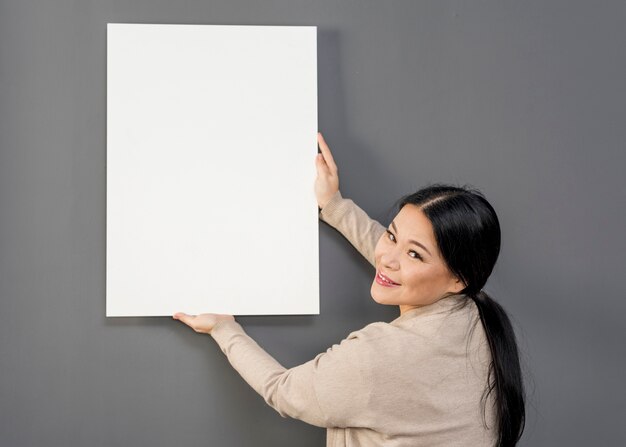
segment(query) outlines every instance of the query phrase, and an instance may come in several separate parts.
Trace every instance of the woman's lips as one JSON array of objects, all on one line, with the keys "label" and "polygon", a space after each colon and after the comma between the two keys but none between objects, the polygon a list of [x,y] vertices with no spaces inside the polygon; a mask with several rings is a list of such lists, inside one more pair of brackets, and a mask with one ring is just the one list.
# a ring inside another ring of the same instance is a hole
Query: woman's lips
[{"label": "woman's lips", "polygon": [[396,287],[400,285],[400,284],[394,282],[388,278],[384,275],[377,271],[375,279],[377,283],[383,286],[388,287]]}]

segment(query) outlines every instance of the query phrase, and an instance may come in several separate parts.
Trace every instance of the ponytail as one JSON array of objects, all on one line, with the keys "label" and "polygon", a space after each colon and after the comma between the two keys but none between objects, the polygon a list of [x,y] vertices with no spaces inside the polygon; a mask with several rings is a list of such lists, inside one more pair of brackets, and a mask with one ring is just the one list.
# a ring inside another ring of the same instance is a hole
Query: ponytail
[{"label": "ponytail", "polygon": [[487,337],[492,359],[489,367],[488,386],[483,396],[485,401],[491,392],[495,389],[496,395],[496,419],[498,427],[498,447],[515,446],[521,437],[525,423],[525,401],[522,377],[515,334],[508,316],[503,307],[481,290],[477,294],[468,295],[476,304]]}]

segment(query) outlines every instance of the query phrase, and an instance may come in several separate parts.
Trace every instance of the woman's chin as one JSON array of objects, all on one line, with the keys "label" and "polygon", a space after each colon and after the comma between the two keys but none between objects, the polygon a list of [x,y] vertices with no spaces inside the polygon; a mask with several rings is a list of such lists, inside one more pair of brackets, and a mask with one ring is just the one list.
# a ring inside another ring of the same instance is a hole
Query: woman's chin
[{"label": "woman's chin", "polygon": [[379,286],[374,282],[371,287],[370,293],[373,300],[379,304],[389,304],[383,301],[385,300],[379,295],[381,295],[378,290],[376,290]]},{"label": "woman's chin", "polygon": [[386,306],[394,306],[398,304],[391,302],[390,302],[380,299],[377,298],[375,294],[372,294],[371,296],[374,301],[378,304]]}]

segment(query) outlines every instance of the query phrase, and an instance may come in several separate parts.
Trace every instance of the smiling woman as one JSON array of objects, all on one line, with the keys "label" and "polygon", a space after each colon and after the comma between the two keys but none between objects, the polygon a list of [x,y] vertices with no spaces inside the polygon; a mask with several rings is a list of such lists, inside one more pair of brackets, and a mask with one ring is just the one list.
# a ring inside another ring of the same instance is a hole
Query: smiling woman
[{"label": "smiling woman", "polygon": [[338,230],[376,269],[371,287],[372,298],[378,303],[399,306],[401,316],[390,322],[372,322],[302,365],[286,369],[257,344],[231,316],[206,314],[197,317],[182,315],[181,320],[200,332],[210,333],[233,367],[281,416],[295,418],[327,429],[327,446],[440,446],[462,445],[500,447],[515,445],[523,432],[525,416],[524,392],[515,336],[506,312],[482,290],[495,264],[500,248],[500,227],[494,210],[481,193],[472,189],[446,185],[429,186],[401,199],[397,214],[387,229],[371,218],[351,200],[343,197],[339,190],[338,171],[325,140],[319,134],[321,153],[316,159],[318,174],[315,185],[321,219]]}]

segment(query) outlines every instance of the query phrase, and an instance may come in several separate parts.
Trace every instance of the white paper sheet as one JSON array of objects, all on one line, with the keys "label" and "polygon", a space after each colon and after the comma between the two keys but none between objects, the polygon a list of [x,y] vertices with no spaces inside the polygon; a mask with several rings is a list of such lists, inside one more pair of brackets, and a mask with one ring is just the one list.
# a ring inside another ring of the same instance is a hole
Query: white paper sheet
[{"label": "white paper sheet", "polygon": [[107,211],[106,316],[170,316],[178,311],[194,314],[211,312],[238,315],[291,314],[319,314],[318,210],[313,187],[316,173],[314,159],[317,152],[317,28],[313,26],[276,26],[117,24],[107,24]]}]

